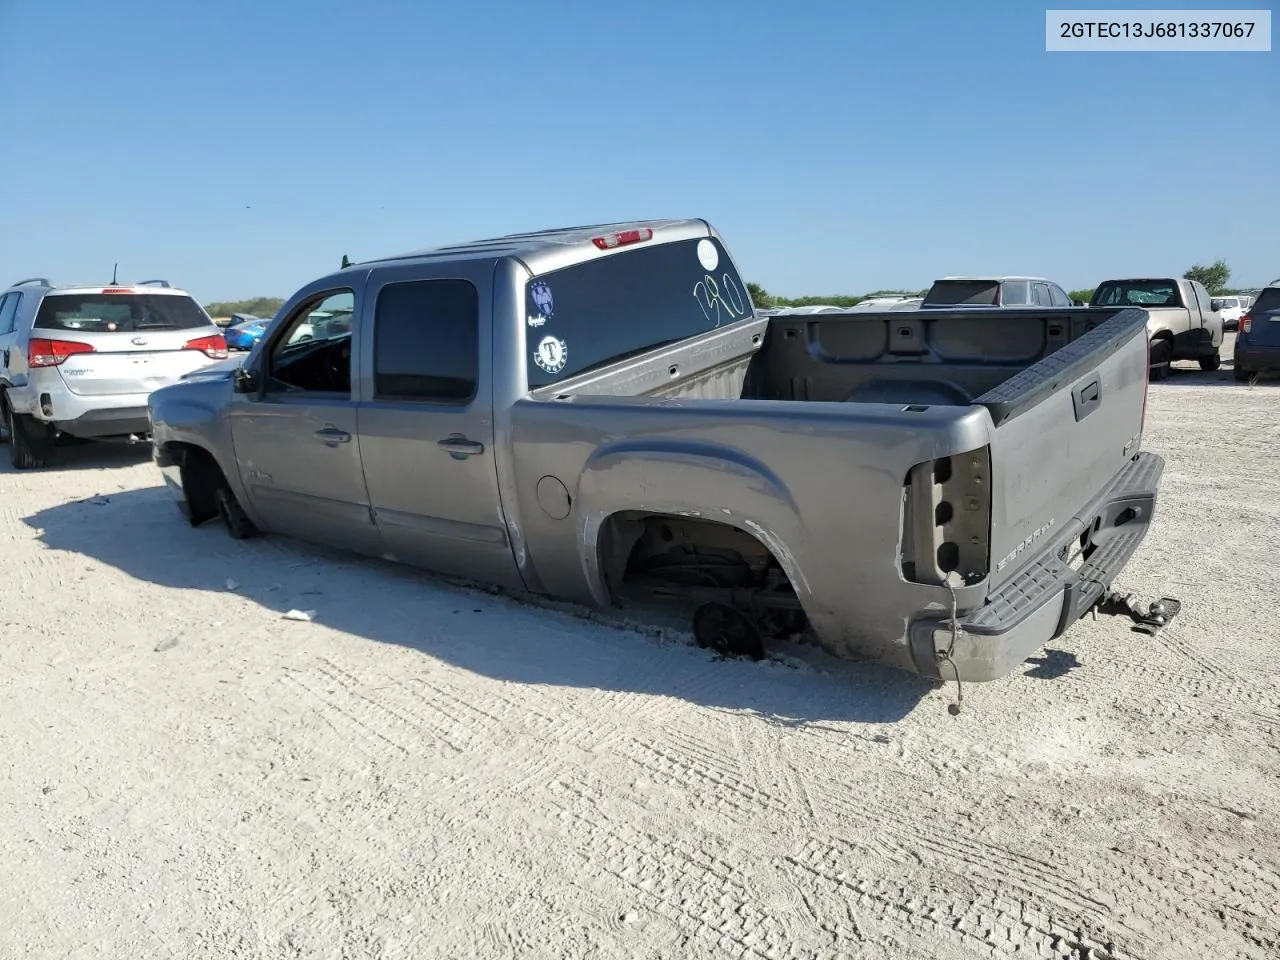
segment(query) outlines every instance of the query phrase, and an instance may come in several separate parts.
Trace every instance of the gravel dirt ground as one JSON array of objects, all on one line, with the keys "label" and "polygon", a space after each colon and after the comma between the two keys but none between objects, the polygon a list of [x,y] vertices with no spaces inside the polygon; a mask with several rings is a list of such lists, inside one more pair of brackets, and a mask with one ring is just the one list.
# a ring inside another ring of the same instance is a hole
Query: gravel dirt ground
[{"label": "gravel dirt ground", "polygon": [[[4,643],[0,647],[0,950],[3,958],[856,957],[1265,958],[1280,954],[1280,610],[1275,551],[1280,534],[1280,381],[1235,386],[1228,365],[1212,374],[1185,367],[1151,389],[1144,446],[1168,458],[1154,530],[1117,585],[1150,600],[1167,593],[1184,601],[1183,615],[1154,640],[1115,618],[1086,619],[1006,681],[966,687],[962,714],[947,714],[955,687],[936,688],[905,674],[790,653],[759,664],[715,660],[682,636],[630,631],[452,586],[391,565],[341,557],[275,537],[235,543],[216,525],[190,530],[170,503],[145,452],[75,447],[56,470],[0,474]],[[292,608],[316,610],[312,623],[281,619]]]}]

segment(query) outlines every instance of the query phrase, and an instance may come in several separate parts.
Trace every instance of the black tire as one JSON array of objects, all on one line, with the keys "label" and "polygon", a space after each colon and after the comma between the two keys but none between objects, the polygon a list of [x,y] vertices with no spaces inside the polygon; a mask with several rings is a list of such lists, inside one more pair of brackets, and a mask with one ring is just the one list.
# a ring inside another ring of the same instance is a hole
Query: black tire
[{"label": "black tire", "polygon": [[11,465],[17,470],[35,469],[47,466],[52,456],[54,439],[51,429],[28,415],[14,413],[6,400],[3,404],[5,427],[8,434]]},{"label": "black tire", "polygon": [[183,456],[181,467],[181,480],[185,502],[178,506],[193,528],[219,516],[215,493],[222,476],[220,469],[210,456],[201,449],[188,449]]},{"label": "black tire", "polygon": [[1233,377],[1236,382],[1249,382],[1254,376],[1253,372],[1237,366],[1233,370]]},{"label": "black tire", "polygon": [[258,532],[256,527],[241,506],[227,482],[223,479],[214,492],[218,513],[225,525],[229,534],[233,539],[242,540],[253,536]]},{"label": "black tire", "polygon": [[1159,338],[1152,341],[1149,349],[1150,381],[1162,381],[1170,375],[1173,350],[1171,341],[1164,338]]},{"label": "black tire", "polygon": [[1222,362],[1221,355],[1216,353],[1211,356],[1203,357],[1199,358],[1199,364],[1202,371],[1211,372],[1220,369]]}]

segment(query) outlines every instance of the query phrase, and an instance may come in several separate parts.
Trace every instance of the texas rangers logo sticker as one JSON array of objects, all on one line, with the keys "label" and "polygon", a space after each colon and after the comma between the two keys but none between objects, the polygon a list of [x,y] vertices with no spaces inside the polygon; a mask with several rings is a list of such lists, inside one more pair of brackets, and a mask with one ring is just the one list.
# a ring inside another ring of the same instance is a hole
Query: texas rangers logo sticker
[{"label": "texas rangers logo sticker", "polygon": [[554,300],[550,285],[543,281],[538,281],[531,286],[531,295],[534,302],[541,314],[548,319],[554,317]]},{"label": "texas rangers logo sticker", "polygon": [[547,336],[540,341],[534,355],[534,361],[539,368],[550,374],[554,374],[563,369],[567,361],[567,344],[562,340],[552,336]]}]

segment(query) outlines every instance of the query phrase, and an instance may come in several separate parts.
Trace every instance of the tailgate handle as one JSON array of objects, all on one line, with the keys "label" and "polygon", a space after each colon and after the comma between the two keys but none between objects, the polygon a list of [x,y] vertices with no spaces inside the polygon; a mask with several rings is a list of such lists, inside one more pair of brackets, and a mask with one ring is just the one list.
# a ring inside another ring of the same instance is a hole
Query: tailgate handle
[{"label": "tailgate handle", "polygon": [[1075,419],[1078,423],[1101,405],[1101,391],[1100,378],[1096,375],[1073,389],[1073,400]]}]

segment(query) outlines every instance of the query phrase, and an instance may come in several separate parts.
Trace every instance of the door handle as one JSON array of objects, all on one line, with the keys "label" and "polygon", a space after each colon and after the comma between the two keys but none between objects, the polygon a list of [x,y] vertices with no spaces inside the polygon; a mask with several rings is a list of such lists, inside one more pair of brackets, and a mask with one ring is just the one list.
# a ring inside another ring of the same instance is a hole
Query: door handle
[{"label": "door handle", "polygon": [[351,437],[350,433],[344,431],[332,426],[327,426],[319,430],[315,431],[314,436],[332,447],[339,443],[346,443],[350,441]]},{"label": "door handle", "polygon": [[485,451],[483,443],[471,440],[461,435],[456,434],[438,441],[438,445],[447,450],[452,458],[460,460],[473,455],[481,454]]}]

